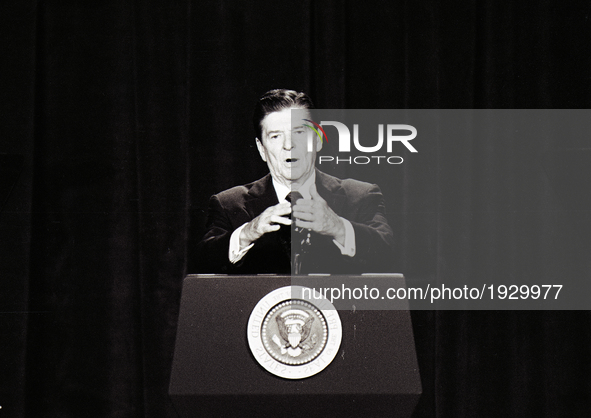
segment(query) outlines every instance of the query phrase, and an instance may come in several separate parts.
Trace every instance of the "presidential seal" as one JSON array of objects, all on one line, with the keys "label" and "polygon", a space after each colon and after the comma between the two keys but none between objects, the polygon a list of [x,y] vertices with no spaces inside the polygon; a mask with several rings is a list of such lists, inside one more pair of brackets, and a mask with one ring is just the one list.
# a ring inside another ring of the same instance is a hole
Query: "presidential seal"
[{"label": "presidential seal", "polygon": [[310,289],[306,294],[313,296],[309,299],[300,298],[304,294],[302,286],[289,286],[274,290],[260,300],[251,314],[248,324],[248,341],[252,353],[261,366],[273,374],[288,379],[299,379],[309,377],[321,371],[331,363],[337,354],[342,338],[342,329],[338,313],[332,304],[320,294]]}]

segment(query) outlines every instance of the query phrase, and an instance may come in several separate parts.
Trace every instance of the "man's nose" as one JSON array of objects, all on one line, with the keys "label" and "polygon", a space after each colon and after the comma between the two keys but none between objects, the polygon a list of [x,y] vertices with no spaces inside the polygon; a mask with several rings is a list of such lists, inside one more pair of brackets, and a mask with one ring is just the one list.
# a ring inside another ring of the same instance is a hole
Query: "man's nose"
[{"label": "man's nose", "polygon": [[283,148],[286,150],[292,150],[293,148],[292,136],[290,131],[288,130],[285,135],[284,139]]}]

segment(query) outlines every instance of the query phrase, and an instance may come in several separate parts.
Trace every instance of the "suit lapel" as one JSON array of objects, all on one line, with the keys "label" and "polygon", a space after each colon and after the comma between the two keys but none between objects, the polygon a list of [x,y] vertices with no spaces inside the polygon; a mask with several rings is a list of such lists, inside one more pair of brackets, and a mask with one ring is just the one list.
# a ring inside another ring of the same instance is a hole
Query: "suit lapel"
[{"label": "suit lapel", "polygon": [[271,175],[269,174],[252,184],[245,202],[245,207],[251,218],[255,218],[266,209],[279,203],[272,182]]},{"label": "suit lapel", "polygon": [[316,185],[318,193],[327,203],[332,210],[340,216],[342,216],[346,202],[346,197],[341,187],[339,180],[320,171],[316,169]]}]

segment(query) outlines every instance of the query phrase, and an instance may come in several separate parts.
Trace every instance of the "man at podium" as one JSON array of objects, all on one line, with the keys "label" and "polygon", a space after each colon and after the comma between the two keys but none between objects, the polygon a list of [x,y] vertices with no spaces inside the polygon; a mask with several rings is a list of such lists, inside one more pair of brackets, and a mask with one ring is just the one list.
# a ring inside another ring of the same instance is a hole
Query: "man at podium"
[{"label": "man at podium", "polygon": [[210,197],[206,232],[197,249],[197,264],[199,273],[256,274],[272,273],[281,274],[331,273],[351,274],[392,271],[393,247],[393,233],[386,219],[383,195],[377,185],[350,179],[341,180],[315,169],[316,154],[322,147],[321,137],[315,137],[312,153],[307,150],[308,139],[304,121],[291,122],[291,109],[313,109],[313,103],[305,93],[282,89],[265,92],[256,105],[253,117],[257,148],[263,161],[267,163],[270,173],[255,182],[232,188]]}]

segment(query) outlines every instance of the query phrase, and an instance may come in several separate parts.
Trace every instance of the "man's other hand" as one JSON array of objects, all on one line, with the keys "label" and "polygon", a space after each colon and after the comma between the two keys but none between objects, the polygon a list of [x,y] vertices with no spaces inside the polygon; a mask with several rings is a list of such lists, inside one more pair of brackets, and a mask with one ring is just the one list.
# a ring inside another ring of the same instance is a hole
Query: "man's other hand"
[{"label": "man's other hand", "polygon": [[327,203],[318,193],[315,184],[310,187],[311,199],[299,199],[293,207],[293,217],[295,217],[295,225],[300,228],[304,228],[329,237],[344,245],[345,241],[345,226],[343,220],[329,207]]},{"label": "man's other hand", "polygon": [[291,213],[291,204],[284,202],[268,208],[258,216],[251,221],[247,223],[240,233],[240,244],[241,248],[244,248],[257,240],[263,235],[267,233],[279,230],[282,225],[291,225],[292,220],[284,216]]}]

